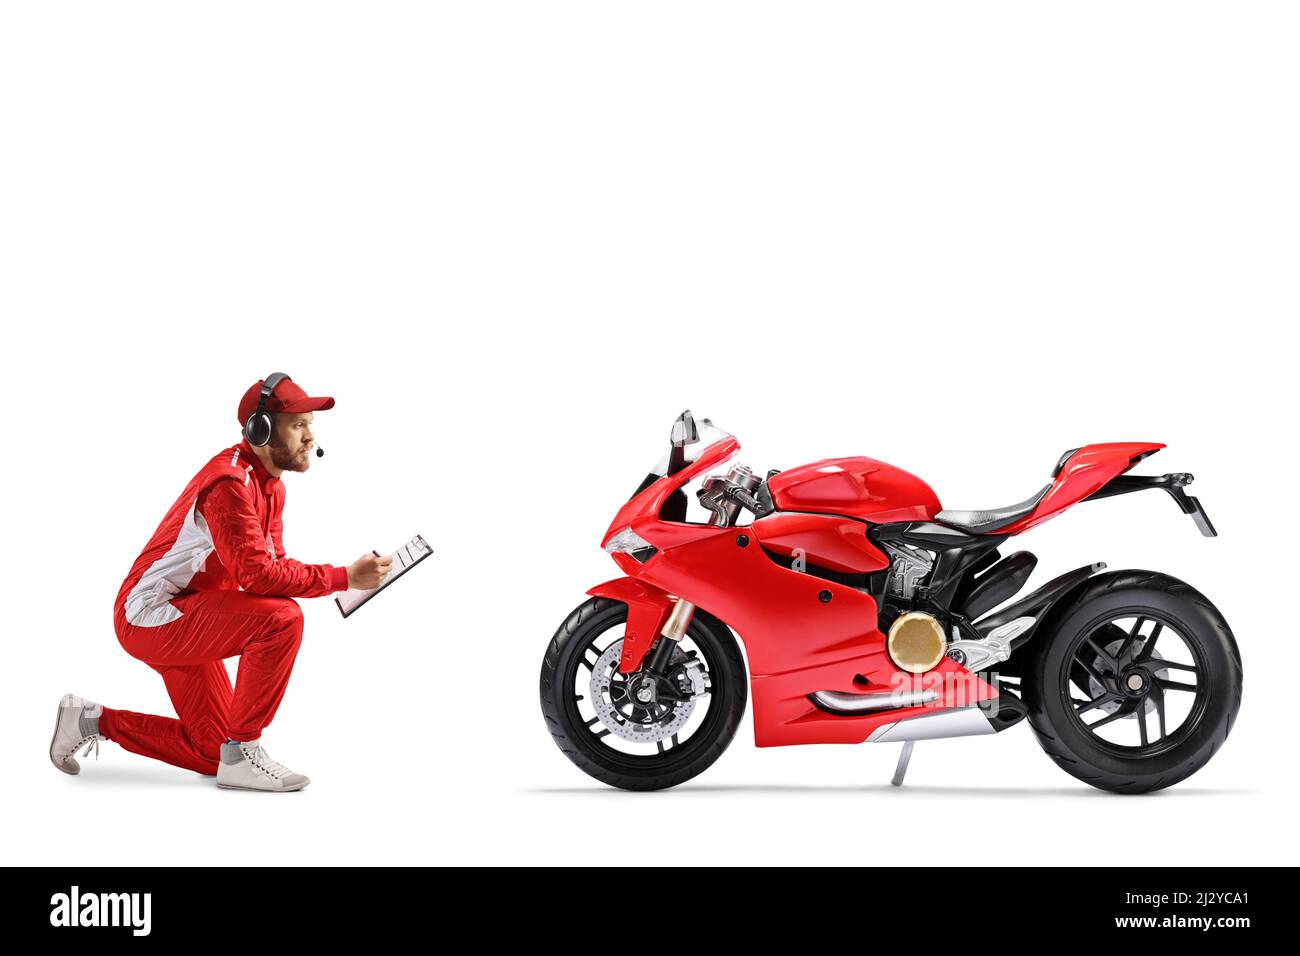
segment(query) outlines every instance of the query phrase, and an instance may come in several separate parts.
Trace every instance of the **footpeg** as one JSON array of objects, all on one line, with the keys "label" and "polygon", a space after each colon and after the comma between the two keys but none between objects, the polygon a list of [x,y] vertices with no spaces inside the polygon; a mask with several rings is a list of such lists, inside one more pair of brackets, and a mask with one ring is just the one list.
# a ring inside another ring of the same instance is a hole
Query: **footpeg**
[{"label": "footpeg", "polygon": [[915,744],[915,740],[908,740],[904,744],[900,753],[894,774],[891,780],[891,785],[897,787],[901,786],[904,780]]}]

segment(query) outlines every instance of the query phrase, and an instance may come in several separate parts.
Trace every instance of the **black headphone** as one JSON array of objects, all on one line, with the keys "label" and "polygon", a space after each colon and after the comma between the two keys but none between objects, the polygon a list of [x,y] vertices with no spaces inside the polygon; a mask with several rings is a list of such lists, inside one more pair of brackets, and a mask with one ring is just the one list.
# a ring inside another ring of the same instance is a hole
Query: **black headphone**
[{"label": "black headphone", "polygon": [[266,410],[266,403],[280,383],[291,379],[286,373],[274,372],[263,381],[256,410],[250,415],[244,424],[243,435],[252,447],[264,447],[269,443],[273,433],[273,422],[270,414]]}]

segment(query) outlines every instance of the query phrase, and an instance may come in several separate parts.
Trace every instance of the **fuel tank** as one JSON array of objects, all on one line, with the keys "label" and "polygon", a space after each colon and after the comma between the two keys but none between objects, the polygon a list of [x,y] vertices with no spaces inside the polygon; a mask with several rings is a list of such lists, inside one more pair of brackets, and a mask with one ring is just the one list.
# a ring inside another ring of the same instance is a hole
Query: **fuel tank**
[{"label": "fuel tank", "polygon": [[931,520],[942,507],[932,489],[916,476],[883,462],[864,457],[848,457],[822,460],[780,472],[770,478],[767,485],[777,511],[843,515],[878,523]]}]

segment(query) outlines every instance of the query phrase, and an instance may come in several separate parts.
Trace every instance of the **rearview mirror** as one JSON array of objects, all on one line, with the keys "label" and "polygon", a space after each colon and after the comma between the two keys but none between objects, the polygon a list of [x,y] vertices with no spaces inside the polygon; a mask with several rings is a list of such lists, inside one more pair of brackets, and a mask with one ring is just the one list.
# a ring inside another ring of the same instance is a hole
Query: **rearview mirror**
[{"label": "rearview mirror", "polygon": [[699,442],[698,428],[690,410],[685,410],[673,424],[670,441],[673,447],[679,448]]}]

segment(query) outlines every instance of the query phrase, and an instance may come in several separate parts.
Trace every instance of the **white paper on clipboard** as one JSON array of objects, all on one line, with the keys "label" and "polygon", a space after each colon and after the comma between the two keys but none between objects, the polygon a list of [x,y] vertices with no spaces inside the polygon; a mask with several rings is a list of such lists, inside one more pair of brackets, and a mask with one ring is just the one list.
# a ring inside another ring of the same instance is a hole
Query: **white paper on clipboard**
[{"label": "white paper on clipboard", "polygon": [[378,587],[371,589],[350,589],[335,597],[335,603],[345,619],[373,597],[398,579],[416,565],[432,554],[432,549],[418,533],[408,542],[392,553],[393,563],[390,570]]}]

